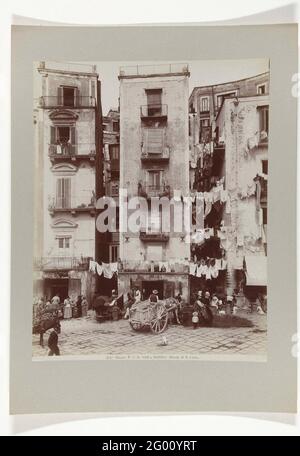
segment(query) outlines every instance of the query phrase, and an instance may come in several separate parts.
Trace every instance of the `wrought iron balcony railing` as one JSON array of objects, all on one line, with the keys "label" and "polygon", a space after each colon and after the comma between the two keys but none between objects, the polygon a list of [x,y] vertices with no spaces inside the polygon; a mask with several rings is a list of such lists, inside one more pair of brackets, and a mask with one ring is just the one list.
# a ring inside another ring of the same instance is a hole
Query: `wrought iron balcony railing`
[{"label": "wrought iron balcony railing", "polygon": [[147,104],[149,105],[144,105],[140,106],[140,110],[141,118],[157,118],[164,117],[166,118],[168,114],[168,106],[165,104]]},{"label": "wrought iron balcony railing", "polygon": [[51,271],[56,270],[76,270],[80,269],[83,270],[88,269],[90,257],[77,257],[55,256],[52,257],[42,257],[34,259],[34,269],[37,270]]},{"label": "wrought iron balcony railing", "polygon": [[52,198],[49,202],[48,208],[51,216],[58,212],[71,212],[73,215],[77,212],[90,212],[91,215],[95,215],[95,206],[96,200],[94,195],[91,195],[90,202],[80,202],[76,196],[68,196]]},{"label": "wrought iron balcony railing", "polygon": [[170,234],[156,231],[149,232],[151,231],[141,231],[140,234],[140,238],[142,241],[149,242],[167,242],[169,239],[169,235]]},{"label": "wrought iron balcony railing", "polygon": [[94,97],[88,96],[62,97],[64,96],[42,96],[39,100],[39,106],[42,108],[91,108],[96,106],[96,100]]},{"label": "wrought iron balcony railing", "polygon": [[86,158],[94,159],[96,151],[95,148],[95,143],[81,143],[77,144],[65,143],[60,144],[49,144],[49,157],[52,161],[55,160],[66,160],[70,159],[76,161],[77,159]]},{"label": "wrought iron balcony railing", "polygon": [[160,185],[150,185],[144,186],[140,184],[138,186],[138,196],[145,197],[143,198],[160,197],[165,197],[163,196],[170,197],[171,195],[171,190],[169,185],[164,185],[158,186]]},{"label": "wrought iron balcony railing", "polygon": [[170,150],[168,146],[162,146],[160,152],[155,152],[155,153],[147,151],[147,147],[142,147],[141,161],[149,163],[154,162],[168,162],[170,157]]}]

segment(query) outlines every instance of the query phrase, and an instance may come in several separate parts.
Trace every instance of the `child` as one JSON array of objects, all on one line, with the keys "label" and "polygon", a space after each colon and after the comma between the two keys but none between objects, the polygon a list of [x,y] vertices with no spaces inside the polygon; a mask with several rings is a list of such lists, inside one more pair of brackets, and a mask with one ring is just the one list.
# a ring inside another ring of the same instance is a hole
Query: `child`
[{"label": "child", "polygon": [[196,329],[198,325],[199,321],[198,312],[196,311],[194,311],[192,315],[192,318],[193,328]]}]

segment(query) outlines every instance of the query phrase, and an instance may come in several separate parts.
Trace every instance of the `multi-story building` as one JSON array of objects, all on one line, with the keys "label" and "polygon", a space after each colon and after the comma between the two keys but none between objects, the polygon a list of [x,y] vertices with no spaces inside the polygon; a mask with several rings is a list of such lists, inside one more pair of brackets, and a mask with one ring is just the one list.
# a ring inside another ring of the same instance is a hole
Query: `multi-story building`
[{"label": "multi-story building", "polygon": [[188,262],[190,255],[190,246],[184,240],[184,233],[171,233],[163,230],[161,211],[154,215],[150,211],[150,198],[164,196],[170,199],[177,191],[182,195],[188,195],[189,191],[188,85],[189,72],[187,64],[171,64],[167,65],[125,67],[121,68],[119,76],[120,84],[120,189],[127,189],[129,199],[135,196],[144,197],[149,203],[147,212],[144,216],[146,221],[137,234],[124,230],[124,218],[123,205],[120,200],[120,250],[121,270],[119,270],[119,293],[126,293],[133,286],[139,287],[145,299],[153,289],[157,288],[160,298],[175,295],[180,292],[187,300],[189,291],[188,282]]},{"label": "multi-story building", "polygon": [[101,108],[97,94],[100,93],[98,75],[94,66],[83,64],[67,64],[48,62],[40,62],[36,69],[36,100],[34,114],[36,157],[35,225],[35,293],[50,298],[57,293],[63,300],[67,295],[74,297],[84,293],[89,299],[94,288],[93,279],[88,270],[89,258],[95,257],[95,164],[99,146],[99,120]]},{"label": "multi-story building", "polygon": [[269,116],[269,95],[257,95],[246,97],[239,97],[235,100],[225,99],[216,119],[216,126],[217,132],[215,154],[224,153],[223,171],[224,179],[224,187],[227,193],[226,209],[223,214],[224,226],[222,230],[221,244],[225,252],[227,263],[227,286],[229,293],[238,287],[238,271],[246,271],[246,280],[244,290],[251,295],[251,291],[265,293],[267,282],[267,192],[268,158]]},{"label": "multi-story building", "polygon": [[190,164],[190,185],[192,191],[203,194],[205,200],[204,227],[212,230],[210,238],[192,245],[192,258],[199,260],[212,256],[218,259],[223,259],[228,269],[219,275],[218,284],[219,290],[229,294],[242,289],[241,285],[245,280],[244,272],[246,272],[246,285],[265,288],[266,284],[266,243],[267,203],[268,143],[269,127],[269,72],[252,77],[223,84],[194,88],[189,100]]}]

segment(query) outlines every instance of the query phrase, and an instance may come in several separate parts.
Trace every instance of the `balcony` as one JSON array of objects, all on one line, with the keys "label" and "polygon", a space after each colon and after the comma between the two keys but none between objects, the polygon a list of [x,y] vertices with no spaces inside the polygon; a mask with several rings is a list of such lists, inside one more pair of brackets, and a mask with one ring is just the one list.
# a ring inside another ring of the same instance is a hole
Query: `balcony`
[{"label": "balcony", "polygon": [[74,257],[67,257],[60,256],[56,257],[43,257],[34,259],[34,269],[37,270],[47,271],[68,270],[87,270],[89,266],[89,262],[90,258],[86,257],[82,257],[78,258]]},{"label": "balcony", "polygon": [[160,119],[165,120],[167,119],[168,111],[168,105],[164,104],[146,104],[148,105],[144,105],[140,106],[140,113],[141,119],[147,120],[154,119]]},{"label": "balcony", "polygon": [[90,203],[78,203],[75,197],[66,197],[62,198],[58,197],[55,199],[53,198],[50,202],[48,207],[50,215],[53,216],[58,213],[71,213],[71,215],[75,216],[79,213],[88,213],[92,216],[95,216],[95,196],[91,195]]},{"label": "balcony", "polygon": [[94,163],[95,159],[96,153],[95,147],[95,143],[87,143],[73,144],[68,143],[64,144],[49,144],[48,153],[50,159],[52,163],[65,161],[75,162],[83,160],[89,160]]},{"label": "balcony", "polygon": [[166,197],[170,198],[171,194],[171,190],[169,185],[160,185],[162,186],[153,185],[143,186],[143,185],[139,183],[138,186],[138,196],[146,198],[159,197]]},{"label": "balcony", "polygon": [[156,232],[151,232],[141,231],[140,234],[140,240],[144,242],[168,242],[169,238],[169,234],[168,233]]},{"label": "balcony", "polygon": [[160,151],[154,152],[150,152],[144,147],[142,147],[141,159],[142,163],[148,164],[153,163],[167,163],[169,162],[170,154],[170,150],[168,146],[162,146]]},{"label": "balcony", "polygon": [[96,108],[96,98],[89,96],[84,96],[70,97],[66,98],[58,96],[43,96],[39,98],[39,107],[47,109],[62,108],[70,109],[77,108],[75,109],[86,108]]}]

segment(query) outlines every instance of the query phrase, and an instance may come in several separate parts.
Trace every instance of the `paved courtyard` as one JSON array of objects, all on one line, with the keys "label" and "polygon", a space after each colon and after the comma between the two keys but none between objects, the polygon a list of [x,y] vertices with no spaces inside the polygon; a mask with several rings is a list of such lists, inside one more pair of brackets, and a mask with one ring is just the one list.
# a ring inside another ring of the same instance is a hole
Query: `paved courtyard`
[{"label": "paved courtyard", "polygon": [[[114,322],[109,321],[100,323],[95,320],[93,311],[90,311],[87,317],[77,319],[65,320],[61,321],[61,333],[59,337],[59,345],[62,356],[79,355],[111,355],[115,356],[130,355],[167,355],[191,355],[246,355],[261,358],[267,355],[267,315],[239,313],[239,315],[247,318],[253,321],[254,326],[245,328],[199,328],[185,327],[178,325],[170,325],[163,334],[167,339],[168,345],[160,346],[162,335],[157,335],[150,332],[137,332],[131,329],[128,320],[121,320]],[[33,335],[33,357],[46,357],[48,352],[47,345],[49,330],[44,336],[45,348],[39,347],[39,335]]]}]

